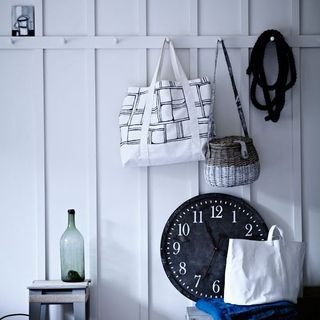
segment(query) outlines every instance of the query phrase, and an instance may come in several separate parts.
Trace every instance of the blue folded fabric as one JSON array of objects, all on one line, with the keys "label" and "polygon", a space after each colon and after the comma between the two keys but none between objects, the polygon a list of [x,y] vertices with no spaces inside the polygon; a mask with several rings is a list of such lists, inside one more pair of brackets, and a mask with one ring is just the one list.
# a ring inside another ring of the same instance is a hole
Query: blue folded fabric
[{"label": "blue folded fabric", "polygon": [[223,299],[201,299],[196,302],[196,307],[203,311],[208,313],[212,316],[214,320],[274,320],[278,319],[287,320],[293,320],[297,318],[297,309],[295,304],[287,301],[281,301],[272,303],[256,305],[246,306],[242,306],[224,303]]}]

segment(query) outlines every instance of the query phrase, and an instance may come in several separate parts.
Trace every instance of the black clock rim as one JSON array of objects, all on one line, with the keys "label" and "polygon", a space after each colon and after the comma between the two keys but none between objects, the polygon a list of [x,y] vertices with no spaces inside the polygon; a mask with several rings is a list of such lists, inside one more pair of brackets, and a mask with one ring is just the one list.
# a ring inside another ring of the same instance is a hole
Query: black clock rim
[{"label": "black clock rim", "polygon": [[241,205],[249,207],[251,212],[261,218],[263,225],[268,232],[269,229],[266,224],[264,220],[261,216],[259,212],[246,201],[243,199],[236,196],[231,195],[223,193],[206,193],[199,195],[195,196],[183,202],[179,207],[175,209],[173,213],[169,216],[162,232],[161,240],[160,245],[160,250],[162,265],[165,272],[171,284],[182,294],[189,299],[196,302],[200,299],[187,291],[176,282],[171,272],[164,266],[168,266],[167,260],[165,254],[164,245],[163,245],[165,241],[164,237],[168,232],[171,225],[171,222],[178,213],[184,208],[196,201],[200,201],[201,200],[219,196],[220,198],[219,200],[223,200],[222,198],[237,201]]}]

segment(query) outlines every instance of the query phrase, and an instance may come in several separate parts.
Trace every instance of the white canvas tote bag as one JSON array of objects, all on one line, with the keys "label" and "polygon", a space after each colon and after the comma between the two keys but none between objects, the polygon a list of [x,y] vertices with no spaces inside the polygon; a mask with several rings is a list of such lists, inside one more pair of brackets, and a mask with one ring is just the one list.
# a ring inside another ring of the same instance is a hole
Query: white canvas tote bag
[{"label": "white canvas tote bag", "polygon": [[[144,166],[161,165],[173,163],[203,160],[202,148],[206,141],[208,129],[208,119],[211,102],[211,86],[209,81],[206,77],[189,81],[178,59],[172,42],[165,39],[153,78],[149,87],[130,87],[124,101],[119,117],[120,133],[120,147],[121,159],[124,166]],[[162,80],[158,81],[167,42],[169,46],[170,58],[174,73],[177,81]]]},{"label": "white canvas tote bag", "polygon": [[[224,302],[239,305],[250,305],[268,303],[283,300],[291,301],[296,304],[302,280],[304,254],[305,250],[303,242],[287,241],[284,237],[281,229],[274,225],[270,228],[267,241],[258,241],[242,239],[229,239],[225,276]],[[280,236],[278,240],[273,240],[273,236],[276,229],[278,230]]]}]

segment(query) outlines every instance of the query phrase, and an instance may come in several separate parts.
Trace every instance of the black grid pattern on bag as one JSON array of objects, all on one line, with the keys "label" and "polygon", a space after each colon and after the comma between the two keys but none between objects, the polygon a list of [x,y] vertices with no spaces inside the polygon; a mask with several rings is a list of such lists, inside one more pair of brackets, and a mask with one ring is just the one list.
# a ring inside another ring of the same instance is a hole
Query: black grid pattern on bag
[{"label": "black grid pattern on bag", "polygon": [[[178,82],[162,80],[157,83],[155,88],[156,102],[151,114],[151,119],[149,129],[148,144],[159,144],[166,143],[188,139],[191,139],[191,130],[189,124],[189,115],[183,90],[181,85]],[[142,120],[148,92],[148,88],[130,88],[127,96],[124,101],[119,117],[121,142],[121,145],[128,144],[139,144],[142,125]],[[210,83],[208,77],[194,80],[189,82],[192,94],[195,98],[195,104],[197,112],[199,129],[201,138],[207,138],[207,130],[211,101]]]}]

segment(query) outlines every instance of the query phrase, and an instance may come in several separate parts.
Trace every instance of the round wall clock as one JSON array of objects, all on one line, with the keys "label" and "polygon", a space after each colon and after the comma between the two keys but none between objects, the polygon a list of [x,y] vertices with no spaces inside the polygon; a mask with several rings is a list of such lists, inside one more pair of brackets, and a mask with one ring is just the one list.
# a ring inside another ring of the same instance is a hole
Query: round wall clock
[{"label": "round wall clock", "polygon": [[222,298],[224,291],[224,279],[228,242],[228,238],[239,238],[255,240],[267,240],[268,229],[265,223],[257,211],[242,199],[237,197],[218,193],[210,193],[194,197],[185,202],[175,210],[168,220],[163,231],[161,242],[161,256],[164,269],[169,279],[176,289],[188,298],[195,301],[201,298]]}]

